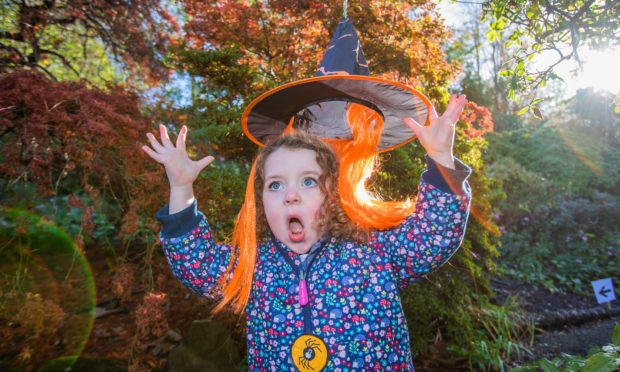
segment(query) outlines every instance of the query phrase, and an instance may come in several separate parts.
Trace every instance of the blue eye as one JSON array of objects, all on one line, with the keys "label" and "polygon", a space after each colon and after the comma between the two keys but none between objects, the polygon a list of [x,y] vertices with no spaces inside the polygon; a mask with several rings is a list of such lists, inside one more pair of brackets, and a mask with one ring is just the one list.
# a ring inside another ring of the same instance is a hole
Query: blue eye
[{"label": "blue eye", "polygon": [[268,190],[276,191],[281,189],[282,187],[281,183],[277,181],[273,181],[275,182],[271,182],[268,187],[270,189]]},{"label": "blue eye", "polygon": [[316,180],[313,178],[308,177],[303,180],[303,185],[306,187],[312,187],[317,185],[318,184]]}]

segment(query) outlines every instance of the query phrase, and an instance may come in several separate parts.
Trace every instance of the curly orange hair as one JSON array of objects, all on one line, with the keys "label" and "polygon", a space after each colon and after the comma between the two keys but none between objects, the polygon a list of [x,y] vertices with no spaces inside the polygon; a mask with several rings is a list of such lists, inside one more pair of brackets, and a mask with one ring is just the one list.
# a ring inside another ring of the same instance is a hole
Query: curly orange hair
[{"label": "curly orange hair", "polygon": [[[327,224],[325,230],[332,234],[338,231],[345,231],[350,236],[336,236],[340,238],[350,238],[363,240],[363,233],[371,229],[385,229],[399,225],[409,215],[413,212],[414,204],[410,199],[400,202],[384,201],[369,192],[366,183],[378,166],[378,155],[376,151],[384,124],[381,116],[375,111],[359,104],[350,104],[347,110],[347,115],[353,138],[336,140],[324,139],[331,147],[340,163],[337,180],[337,189],[333,192],[325,189],[326,182],[321,182],[322,191],[326,194],[326,201],[323,205],[319,223]],[[257,234],[257,219],[265,224],[262,202],[258,197],[262,192],[262,182],[260,177],[267,157],[279,147],[315,149],[319,162],[321,149],[315,145],[294,145],[295,141],[277,141],[272,145],[263,148],[255,160],[248,181],[244,203],[235,223],[231,244],[233,249],[227,272],[220,280],[222,299],[215,309],[216,313],[229,304],[238,313],[243,311],[248,301],[253,283],[258,238],[265,238]],[[343,225],[344,229],[332,228],[327,221],[332,217],[336,220],[332,223]],[[332,167],[320,163],[324,173]],[[291,134],[292,119],[288,129],[283,135]],[[340,216],[343,209],[349,221]],[[261,190],[255,190],[255,185],[261,186]],[[335,200],[329,195],[338,195]]]}]

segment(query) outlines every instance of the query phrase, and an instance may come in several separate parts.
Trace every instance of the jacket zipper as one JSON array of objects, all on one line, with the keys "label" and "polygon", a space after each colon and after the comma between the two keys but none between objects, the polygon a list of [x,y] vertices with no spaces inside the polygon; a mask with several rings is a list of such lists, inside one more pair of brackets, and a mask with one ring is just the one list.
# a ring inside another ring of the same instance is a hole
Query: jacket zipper
[{"label": "jacket zipper", "polygon": [[304,333],[308,334],[312,334],[312,319],[311,308],[309,304],[309,298],[307,280],[307,276],[316,258],[327,243],[326,241],[312,257],[306,269],[303,268],[303,262],[301,268],[298,271],[296,265],[292,261],[284,249],[280,249],[281,254],[294,271],[298,272],[299,281],[298,286],[298,301],[302,309],[304,320]]},{"label": "jacket zipper", "polygon": [[[300,283],[299,294],[298,294],[304,318],[304,333],[311,333],[312,327],[312,318],[311,309],[309,303],[309,297],[307,293],[307,288],[305,271],[303,269],[300,274]],[[306,300],[304,304],[302,304],[302,287],[305,292]]]}]

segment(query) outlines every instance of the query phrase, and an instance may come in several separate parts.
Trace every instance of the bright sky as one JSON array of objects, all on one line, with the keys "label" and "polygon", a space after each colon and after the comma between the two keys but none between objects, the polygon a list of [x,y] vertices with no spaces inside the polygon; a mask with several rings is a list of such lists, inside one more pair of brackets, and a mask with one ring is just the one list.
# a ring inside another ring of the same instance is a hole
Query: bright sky
[{"label": "bright sky", "polygon": [[[579,89],[593,87],[598,90],[605,90],[615,94],[620,92],[620,48],[616,47],[615,49],[603,50],[596,51],[590,50],[580,50],[580,57],[583,63],[583,70],[575,76],[572,72],[577,66],[576,62],[572,63],[563,62],[553,71],[564,80],[563,90],[566,96],[571,96]],[[467,7],[479,7],[479,5],[460,3],[453,3],[449,0],[443,0],[439,5],[439,10],[449,26],[454,27],[458,27],[463,21],[463,16],[466,12]],[[549,54],[534,57],[535,66],[547,66],[553,63],[557,60],[557,56]]]},{"label": "bright sky", "polygon": [[[575,91],[580,88],[590,87],[615,93],[620,92],[620,50],[618,48],[609,50],[583,50],[580,55],[583,63],[583,71],[578,73],[577,77],[572,75],[569,67],[577,67],[576,62],[570,66],[567,63],[564,67],[559,65],[556,73],[562,77],[566,82],[569,90]],[[546,61],[542,57],[541,62]]]}]

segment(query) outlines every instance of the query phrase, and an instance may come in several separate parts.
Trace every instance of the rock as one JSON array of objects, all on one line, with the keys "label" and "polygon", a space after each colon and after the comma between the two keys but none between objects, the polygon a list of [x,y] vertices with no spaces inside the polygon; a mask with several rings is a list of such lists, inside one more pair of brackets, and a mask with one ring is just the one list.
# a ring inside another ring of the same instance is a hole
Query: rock
[{"label": "rock", "polygon": [[200,371],[204,372],[215,371],[239,371],[239,366],[243,363],[242,355],[234,343],[227,328],[220,322],[212,320],[200,320],[193,322],[185,339],[176,347],[169,354],[166,367],[166,371],[171,372],[189,372]]},{"label": "rock", "polygon": [[182,340],[182,336],[178,333],[173,330],[169,330],[167,334],[168,338],[176,342],[180,342]]},{"label": "rock", "polygon": [[88,357],[81,357],[77,358],[69,356],[65,356],[54,359],[47,363],[36,372],[127,372],[127,362],[108,358]]},{"label": "rock", "polygon": [[609,309],[599,306],[598,307],[582,309],[568,309],[552,311],[546,311],[535,316],[530,316],[534,322],[534,325],[538,328],[547,330],[560,329],[567,326],[576,326],[596,320],[600,320],[620,315],[620,307],[618,307]]}]

